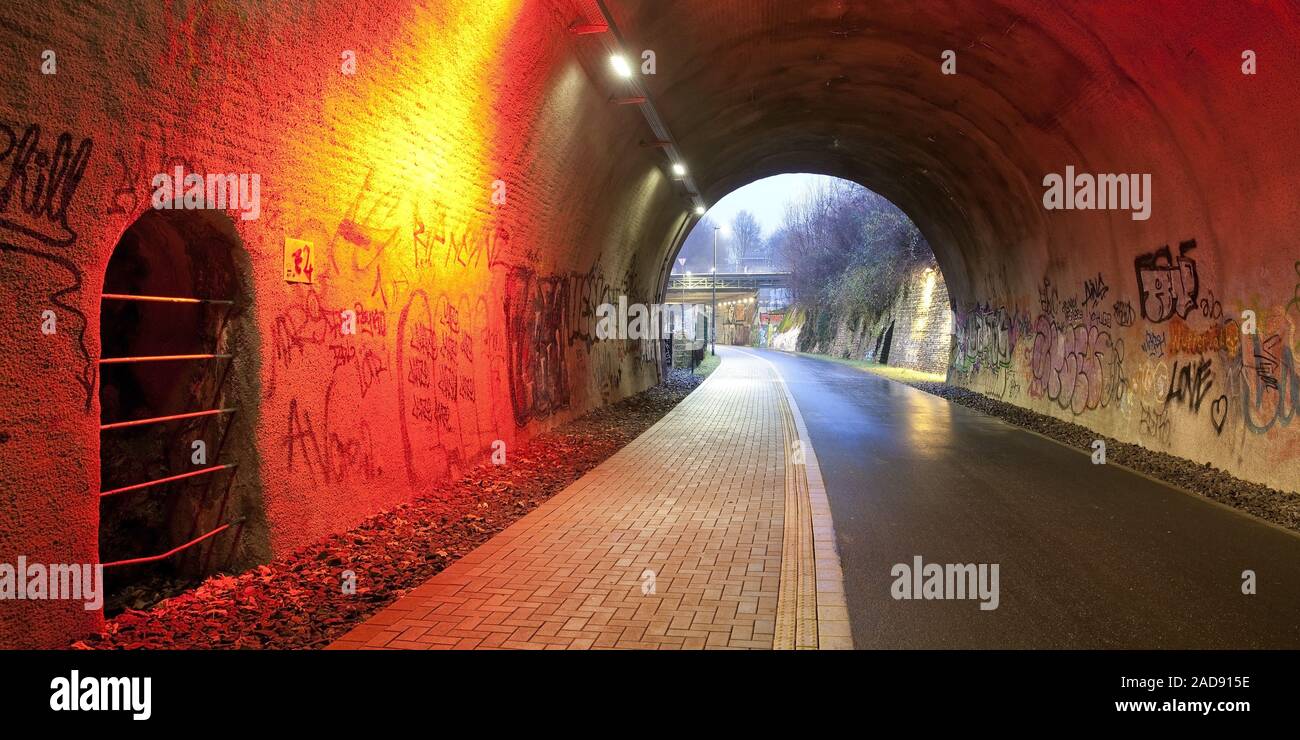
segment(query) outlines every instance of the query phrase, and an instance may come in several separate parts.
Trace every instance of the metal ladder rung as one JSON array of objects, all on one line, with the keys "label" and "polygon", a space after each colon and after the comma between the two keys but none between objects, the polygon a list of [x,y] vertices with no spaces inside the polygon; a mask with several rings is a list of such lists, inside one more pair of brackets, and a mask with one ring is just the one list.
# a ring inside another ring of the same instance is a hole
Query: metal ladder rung
[{"label": "metal ladder rung", "polygon": [[232,354],[186,354],[180,355],[138,356],[132,357],[101,358],[98,364],[120,364],[142,362],[166,361],[222,359],[232,358]]},{"label": "metal ladder rung", "polygon": [[100,498],[132,491],[212,473],[217,471],[237,468],[237,464],[221,464],[189,472],[110,490],[99,493]]},{"label": "metal ladder rung", "polygon": [[187,413],[115,422],[100,425],[101,431],[159,423],[224,414],[236,412],[234,408],[223,408]]},{"label": "metal ladder rung", "polygon": [[153,302],[195,304],[233,305],[234,301],[225,299],[210,299],[170,296],[159,296],[105,293],[101,295],[102,300],[132,301],[139,302]]},{"label": "metal ladder rung", "polygon": [[105,568],[154,562],[168,558],[218,534],[236,524],[240,524],[245,520],[241,519],[221,525],[213,530],[198,537],[167,552],[157,555],[110,562],[100,564]]}]

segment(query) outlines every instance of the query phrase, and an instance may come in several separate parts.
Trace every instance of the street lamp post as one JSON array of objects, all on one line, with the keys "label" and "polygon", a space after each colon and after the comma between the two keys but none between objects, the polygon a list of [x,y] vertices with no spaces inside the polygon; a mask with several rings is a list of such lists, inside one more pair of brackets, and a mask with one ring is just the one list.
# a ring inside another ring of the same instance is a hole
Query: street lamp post
[{"label": "street lamp post", "polygon": [[712,291],[711,322],[711,335],[712,341],[711,354],[716,356],[717,313],[716,308],[716,283],[717,279],[716,266],[716,253],[718,232],[722,227],[715,224],[713,237],[711,277]]}]

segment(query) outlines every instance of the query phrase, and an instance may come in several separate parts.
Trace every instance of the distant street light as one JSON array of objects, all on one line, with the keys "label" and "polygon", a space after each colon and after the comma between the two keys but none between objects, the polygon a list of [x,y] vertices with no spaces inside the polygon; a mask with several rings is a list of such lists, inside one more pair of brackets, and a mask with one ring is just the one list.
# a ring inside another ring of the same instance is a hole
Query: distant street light
[{"label": "distant street light", "polygon": [[716,253],[718,232],[723,228],[719,225],[714,225],[712,252],[711,283],[712,289],[711,330],[712,345],[711,346],[711,355],[716,356],[717,312],[716,290],[717,286]]}]

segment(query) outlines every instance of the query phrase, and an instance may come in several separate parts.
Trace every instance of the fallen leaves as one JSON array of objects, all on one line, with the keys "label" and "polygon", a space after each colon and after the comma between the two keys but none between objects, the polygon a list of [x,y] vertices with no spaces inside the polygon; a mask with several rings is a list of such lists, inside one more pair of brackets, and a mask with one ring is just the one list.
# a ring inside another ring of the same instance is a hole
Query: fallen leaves
[{"label": "fallen leaves", "polygon": [[[322,648],[559,492],[650,427],[700,383],[699,378],[675,371],[667,382],[536,437],[512,450],[505,465],[482,464],[460,480],[440,483],[413,502],[373,516],[352,529],[238,575],[223,574],[210,577],[198,587],[159,602],[148,609],[129,608],[105,623],[104,632],[70,644],[72,649],[287,649]],[[344,589],[344,572],[355,575],[355,589]],[[142,595],[132,594],[130,603],[139,607]]]}]

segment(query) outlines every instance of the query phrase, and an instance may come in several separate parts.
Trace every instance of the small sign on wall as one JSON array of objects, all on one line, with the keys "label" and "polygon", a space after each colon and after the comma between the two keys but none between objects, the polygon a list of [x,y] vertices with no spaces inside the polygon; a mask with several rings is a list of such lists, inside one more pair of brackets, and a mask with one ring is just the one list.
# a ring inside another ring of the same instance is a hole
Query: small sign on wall
[{"label": "small sign on wall", "polygon": [[314,249],[312,243],[305,240],[286,238],[283,255],[284,267],[284,279],[291,283],[304,283],[309,284],[313,282],[314,264]]}]

